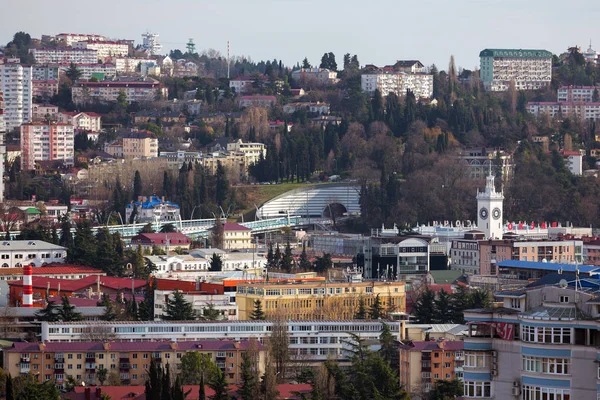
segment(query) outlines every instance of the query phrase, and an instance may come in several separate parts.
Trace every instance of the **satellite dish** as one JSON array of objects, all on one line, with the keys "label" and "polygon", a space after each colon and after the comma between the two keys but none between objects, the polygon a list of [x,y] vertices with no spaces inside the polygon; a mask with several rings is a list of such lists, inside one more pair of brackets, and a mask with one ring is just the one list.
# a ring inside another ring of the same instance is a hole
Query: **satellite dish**
[{"label": "satellite dish", "polygon": [[559,282],[559,287],[563,289],[564,289],[568,286],[568,282],[564,279],[561,279]]}]

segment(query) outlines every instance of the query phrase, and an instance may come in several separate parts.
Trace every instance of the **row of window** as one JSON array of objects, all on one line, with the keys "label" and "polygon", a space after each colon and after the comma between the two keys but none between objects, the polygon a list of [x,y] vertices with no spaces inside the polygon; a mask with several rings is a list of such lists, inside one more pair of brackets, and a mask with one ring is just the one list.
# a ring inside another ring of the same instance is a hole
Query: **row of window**
[{"label": "row of window", "polygon": [[522,400],[570,400],[570,390],[568,389],[553,388],[524,385],[522,389]]},{"label": "row of window", "polygon": [[523,371],[547,374],[568,375],[570,368],[570,360],[565,358],[544,358],[527,356],[523,356]]},{"label": "row of window", "polygon": [[464,381],[464,396],[467,397],[482,398],[486,398],[491,397],[491,393],[492,389],[491,386],[491,382],[468,381]]},{"label": "row of window", "polygon": [[541,327],[537,327],[525,325],[521,325],[521,340],[528,342],[539,343],[570,344],[571,342],[571,328],[561,328]]}]

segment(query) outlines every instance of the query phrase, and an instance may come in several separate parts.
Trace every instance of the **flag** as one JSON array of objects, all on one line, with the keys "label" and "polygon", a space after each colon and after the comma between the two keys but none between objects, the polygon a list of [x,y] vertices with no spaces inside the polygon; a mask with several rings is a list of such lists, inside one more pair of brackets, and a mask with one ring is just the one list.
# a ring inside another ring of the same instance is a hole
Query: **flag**
[{"label": "flag", "polygon": [[499,336],[504,340],[513,340],[514,336],[514,324],[511,323],[499,322],[498,323],[494,323],[493,325],[496,331],[496,334]]}]

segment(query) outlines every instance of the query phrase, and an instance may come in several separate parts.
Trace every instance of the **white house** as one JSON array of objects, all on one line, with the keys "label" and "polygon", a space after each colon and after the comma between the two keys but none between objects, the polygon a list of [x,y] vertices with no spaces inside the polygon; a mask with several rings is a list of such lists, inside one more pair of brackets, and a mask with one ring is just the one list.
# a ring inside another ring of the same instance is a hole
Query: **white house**
[{"label": "white house", "polygon": [[0,245],[0,267],[4,268],[21,267],[28,265],[39,267],[45,264],[54,263],[63,263],[67,253],[65,247],[42,241],[36,240],[13,240],[11,241],[3,241]]}]

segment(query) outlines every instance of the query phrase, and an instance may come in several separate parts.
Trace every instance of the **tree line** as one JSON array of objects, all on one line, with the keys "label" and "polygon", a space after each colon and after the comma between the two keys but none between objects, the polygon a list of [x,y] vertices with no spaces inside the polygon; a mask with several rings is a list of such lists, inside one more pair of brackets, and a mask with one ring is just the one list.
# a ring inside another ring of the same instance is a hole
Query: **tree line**
[{"label": "tree line", "polygon": [[443,288],[437,294],[427,287],[419,293],[413,305],[413,309],[412,314],[415,318],[415,322],[423,324],[437,324],[449,323],[462,324],[465,322],[464,315],[464,310],[473,309],[487,308],[491,307],[492,301],[487,291],[480,289],[474,289],[468,290],[463,285],[458,285],[456,291],[452,294],[447,293]]}]

